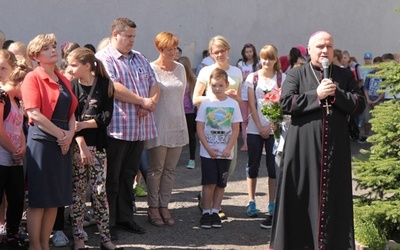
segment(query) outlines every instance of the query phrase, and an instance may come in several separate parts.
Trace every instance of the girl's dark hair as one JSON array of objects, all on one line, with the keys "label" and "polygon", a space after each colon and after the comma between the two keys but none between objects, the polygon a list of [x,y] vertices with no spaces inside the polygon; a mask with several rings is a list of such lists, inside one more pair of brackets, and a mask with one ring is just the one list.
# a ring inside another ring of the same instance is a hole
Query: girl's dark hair
[{"label": "girl's dark hair", "polygon": [[84,64],[89,63],[90,65],[90,70],[93,71],[95,76],[100,76],[104,78],[109,79],[110,81],[108,92],[108,95],[111,96],[113,95],[114,91],[113,83],[111,81],[105,68],[103,64],[100,60],[96,58],[93,52],[89,49],[84,47],[80,47],[72,51],[68,56],[68,58],[72,58],[77,60],[81,63]]},{"label": "girl's dark hair", "polygon": [[241,53],[242,57],[242,60],[245,64],[247,61],[247,59],[245,55],[245,51],[247,48],[251,48],[253,51],[253,66],[252,64],[253,72],[254,72],[258,70],[257,66],[258,64],[258,56],[254,45],[250,43],[246,43],[242,49]]},{"label": "girl's dark hair", "polygon": [[290,64],[292,69],[293,67],[297,62],[298,60],[298,58],[302,57],[302,55],[299,49],[295,47],[294,47],[290,50],[289,54],[290,58]]},{"label": "girl's dark hair", "polygon": [[87,48],[91,50],[95,53],[96,53],[96,48],[91,44],[85,44],[83,47]]}]

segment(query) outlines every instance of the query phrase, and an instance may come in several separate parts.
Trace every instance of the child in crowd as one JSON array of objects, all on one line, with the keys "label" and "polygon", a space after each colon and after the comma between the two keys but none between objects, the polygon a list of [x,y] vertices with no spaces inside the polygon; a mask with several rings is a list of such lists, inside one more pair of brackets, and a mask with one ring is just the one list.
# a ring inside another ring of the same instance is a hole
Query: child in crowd
[{"label": "child in crowd", "polygon": [[250,115],[247,131],[248,161],[246,169],[247,182],[249,203],[246,212],[249,217],[257,217],[259,212],[257,208],[255,199],[257,182],[262,155],[263,147],[265,147],[266,154],[265,158],[265,162],[268,172],[268,191],[269,195],[268,210],[269,214],[265,222],[261,226],[264,228],[271,228],[274,209],[276,179],[275,158],[273,154],[274,141],[274,132],[277,128],[277,124],[274,124],[265,117],[261,112],[264,102],[265,94],[275,89],[281,88],[282,83],[286,77],[285,73],[281,73],[281,67],[278,55],[278,51],[274,45],[265,45],[260,51],[261,69],[248,75],[245,84],[248,90],[248,101],[250,109]]},{"label": "child in crowd", "polygon": [[9,66],[13,69],[7,77],[2,82],[0,92],[0,194],[6,193],[8,202],[7,211],[7,222],[6,226],[7,238],[6,244],[8,249],[17,249],[24,246],[25,242],[20,237],[18,232],[23,213],[24,203],[24,182],[23,165],[22,161],[26,150],[25,136],[23,130],[23,111],[19,101],[21,99],[20,84],[30,69],[24,61],[16,61],[14,54],[8,51],[0,50],[0,57],[9,61]]},{"label": "child in crowd", "polygon": [[196,82],[196,77],[192,70],[190,61],[188,57],[184,56],[179,58],[178,62],[184,66],[186,75],[187,83],[185,92],[184,97],[184,104],[186,120],[188,129],[189,139],[189,154],[190,158],[186,168],[191,169],[195,169],[195,154],[197,145],[196,134],[195,136],[196,130],[196,122],[195,120],[196,116],[196,112],[195,107],[193,104],[193,93]]},{"label": "child in crowd", "polygon": [[32,60],[28,57],[27,51],[27,48],[25,44],[22,42],[18,41],[13,43],[8,47],[9,52],[10,51],[16,56],[17,60],[25,60],[25,62],[32,70],[34,67]]},{"label": "child in crowd", "polygon": [[86,48],[76,48],[67,56],[69,73],[75,78],[71,83],[73,91],[77,98],[79,103],[75,113],[76,120],[75,131],[75,139],[76,143],[73,148],[73,162],[72,169],[73,181],[71,214],[74,239],[74,249],[79,249],[84,248],[84,234],[83,227],[85,208],[85,200],[87,185],[89,184],[92,193],[93,201],[92,205],[96,216],[98,230],[101,238],[100,249],[124,249],[118,248],[111,242],[111,237],[109,227],[109,206],[105,190],[106,178],[107,160],[105,148],[107,147],[107,127],[111,120],[113,112],[114,90],[113,85],[101,61],[98,60],[90,49]]},{"label": "child in crowd", "polygon": [[[246,43],[241,51],[242,59],[237,66],[242,72],[243,78],[245,81],[247,77],[250,73],[257,71],[260,67],[258,56],[254,44]],[[247,87],[243,81],[242,86],[242,91],[241,93],[243,102],[240,105],[241,112],[243,120],[241,124],[241,129],[243,141],[243,145],[240,150],[243,151],[247,151],[247,129],[250,111],[249,111]]]},{"label": "child in crowd", "polygon": [[201,103],[196,119],[198,136],[201,143],[200,153],[201,159],[202,183],[202,198],[203,202],[202,206],[203,210],[200,222],[202,228],[220,228],[222,225],[218,212],[223,198],[224,190],[227,184],[229,167],[234,153],[233,149],[238,137],[242,119],[238,102],[227,96],[225,93],[229,85],[227,72],[219,68],[215,68],[210,75],[209,82],[213,95]]}]

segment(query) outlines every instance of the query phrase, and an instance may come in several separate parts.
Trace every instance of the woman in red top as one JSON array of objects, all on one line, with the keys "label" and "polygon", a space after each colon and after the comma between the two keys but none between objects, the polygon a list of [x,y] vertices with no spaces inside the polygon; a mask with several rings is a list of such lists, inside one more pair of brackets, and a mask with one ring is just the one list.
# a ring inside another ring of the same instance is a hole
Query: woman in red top
[{"label": "woman in red top", "polygon": [[29,207],[27,217],[30,245],[30,249],[49,249],[49,239],[55,219],[58,207],[72,204],[72,162],[70,145],[74,135],[75,121],[74,111],[77,105],[77,100],[72,91],[70,82],[57,70],[56,64],[60,58],[56,48],[57,42],[54,34],[42,34],[31,40],[28,46],[28,54],[30,58],[38,63],[38,67],[27,75],[23,82],[21,91],[25,108],[29,118],[29,130],[27,140],[27,149],[26,156],[28,175]]}]

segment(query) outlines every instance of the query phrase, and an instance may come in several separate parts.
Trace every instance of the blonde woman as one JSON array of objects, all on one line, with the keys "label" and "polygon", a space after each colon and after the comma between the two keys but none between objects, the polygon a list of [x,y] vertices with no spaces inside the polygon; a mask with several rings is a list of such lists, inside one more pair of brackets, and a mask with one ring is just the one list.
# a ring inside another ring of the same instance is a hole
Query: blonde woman
[{"label": "blonde woman", "polygon": [[[212,71],[216,68],[220,68],[226,71],[228,75],[229,86],[226,92],[227,95],[240,103],[242,102],[241,95],[241,91],[242,73],[240,69],[236,67],[229,64],[229,59],[230,45],[226,39],[222,36],[215,36],[210,40],[209,45],[209,50],[210,54],[215,61],[215,64],[208,66],[203,67],[200,71],[197,80],[193,95],[193,101],[196,106],[200,106],[201,102],[206,99],[213,95],[209,83],[209,77]],[[203,96],[203,94],[206,90],[206,96]]]},{"label": "blonde woman", "polygon": [[56,216],[58,207],[72,204],[72,162],[70,146],[74,136],[75,126],[75,119],[74,112],[77,105],[77,100],[72,91],[70,82],[57,70],[56,64],[59,59],[55,34],[43,34],[35,37],[28,45],[28,56],[38,63],[38,67],[26,76],[21,87],[22,97],[29,120],[30,125],[27,140],[27,148],[26,157],[28,173],[29,208],[27,214],[27,221],[31,250],[49,250],[49,239]]}]

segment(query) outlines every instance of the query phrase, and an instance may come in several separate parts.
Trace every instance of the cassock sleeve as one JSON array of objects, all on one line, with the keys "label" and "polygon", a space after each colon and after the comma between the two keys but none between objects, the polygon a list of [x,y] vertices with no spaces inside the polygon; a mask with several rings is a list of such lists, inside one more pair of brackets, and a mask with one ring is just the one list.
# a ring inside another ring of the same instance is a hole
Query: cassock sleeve
[{"label": "cassock sleeve", "polygon": [[306,72],[304,67],[300,67],[292,69],[288,72],[285,80],[282,86],[281,96],[280,101],[281,108],[283,113],[294,116],[299,116],[313,112],[321,109],[316,90],[315,86],[310,85],[311,79],[307,79],[305,72]]},{"label": "cassock sleeve", "polygon": [[335,97],[332,102],[333,106],[340,110],[342,112],[349,115],[354,114],[358,114],[362,113],[365,108],[365,101],[360,89],[356,81],[352,72],[346,69],[339,69],[340,77],[336,78],[341,80],[341,82],[333,81],[337,86]]}]

